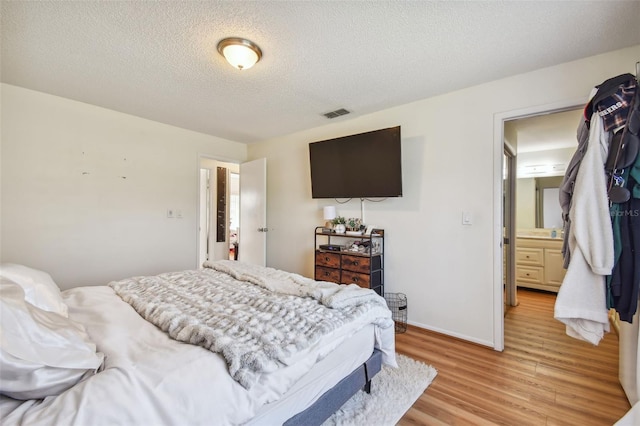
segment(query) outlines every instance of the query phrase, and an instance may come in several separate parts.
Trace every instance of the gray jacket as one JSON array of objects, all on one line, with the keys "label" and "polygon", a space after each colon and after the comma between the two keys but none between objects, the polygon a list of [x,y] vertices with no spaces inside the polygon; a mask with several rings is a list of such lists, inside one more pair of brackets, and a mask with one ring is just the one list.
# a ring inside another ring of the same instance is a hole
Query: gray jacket
[{"label": "gray jacket", "polygon": [[564,259],[564,269],[568,267],[570,260],[570,252],[568,243],[568,239],[571,223],[569,217],[569,213],[571,205],[571,199],[576,177],[583,157],[587,149],[589,138],[589,130],[585,118],[581,117],[577,130],[577,134],[578,146],[567,168],[561,185],[559,189],[559,200],[562,211],[562,215],[564,228],[563,244],[562,251]]}]

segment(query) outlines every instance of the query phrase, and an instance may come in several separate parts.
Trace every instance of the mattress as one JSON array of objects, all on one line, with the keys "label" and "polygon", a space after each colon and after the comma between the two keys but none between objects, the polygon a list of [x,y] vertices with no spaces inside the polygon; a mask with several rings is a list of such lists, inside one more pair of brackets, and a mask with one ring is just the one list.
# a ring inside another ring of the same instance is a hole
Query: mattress
[{"label": "mattress", "polygon": [[[257,384],[248,389],[231,379],[224,358],[201,347],[176,341],[137,314],[130,305],[122,301],[109,286],[77,288],[63,292],[64,302],[68,305],[70,318],[83,324],[100,352],[105,353],[105,363],[101,371],[56,397],[20,402],[3,397],[0,403],[3,425],[23,424],[36,425],[66,424],[91,425],[189,424],[187,425],[279,424],[310,405],[321,395],[370,356],[379,330],[372,325],[351,324],[336,331],[331,338],[324,339],[299,362],[263,376]],[[384,349],[393,357],[393,344]],[[392,326],[384,332],[394,332]]]},{"label": "mattress", "polygon": [[374,345],[374,325],[368,325],[357,332],[348,339],[337,349],[320,361],[277,401],[264,405],[247,424],[252,426],[265,425],[275,425],[282,424],[293,415],[306,409],[328,390],[367,360],[373,351]]}]

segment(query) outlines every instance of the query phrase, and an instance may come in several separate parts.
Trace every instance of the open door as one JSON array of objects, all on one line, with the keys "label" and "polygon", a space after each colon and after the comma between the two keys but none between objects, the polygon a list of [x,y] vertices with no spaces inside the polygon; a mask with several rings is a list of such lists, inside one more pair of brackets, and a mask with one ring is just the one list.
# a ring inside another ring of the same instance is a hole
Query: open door
[{"label": "open door", "polygon": [[238,251],[238,260],[259,265],[266,266],[266,237],[267,233],[266,218],[266,158],[260,159],[240,164],[240,223]]},{"label": "open door", "polygon": [[515,245],[516,241],[515,222],[515,190],[516,156],[511,147],[505,143],[504,150],[503,203],[503,266],[504,264],[503,276],[505,292],[505,316],[509,306],[518,306],[517,295],[517,287],[515,277]]}]

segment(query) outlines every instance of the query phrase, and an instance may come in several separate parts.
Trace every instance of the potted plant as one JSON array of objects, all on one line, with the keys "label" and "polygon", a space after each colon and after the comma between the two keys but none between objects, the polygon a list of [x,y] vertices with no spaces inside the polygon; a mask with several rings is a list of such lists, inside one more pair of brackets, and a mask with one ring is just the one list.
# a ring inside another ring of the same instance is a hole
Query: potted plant
[{"label": "potted plant", "polygon": [[360,231],[361,221],[359,218],[349,218],[346,222],[346,226],[347,230],[352,231]]},{"label": "potted plant", "polygon": [[345,233],[346,227],[346,220],[343,216],[338,216],[331,221],[334,226],[334,231],[337,233],[341,234]]}]

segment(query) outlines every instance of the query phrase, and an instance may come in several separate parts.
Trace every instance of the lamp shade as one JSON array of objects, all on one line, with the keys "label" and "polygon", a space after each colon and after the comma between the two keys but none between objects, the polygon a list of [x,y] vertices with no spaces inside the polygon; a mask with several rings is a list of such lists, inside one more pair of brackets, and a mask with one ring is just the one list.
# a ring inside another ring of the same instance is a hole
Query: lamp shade
[{"label": "lamp shade", "polygon": [[254,43],[249,40],[240,38],[227,38],[222,40],[218,44],[218,50],[232,66],[240,70],[245,70],[250,68],[261,59],[262,53],[261,49]]},{"label": "lamp shade", "polygon": [[323,209],[323,215],[325,220],[332,220],[336,218],[336,210],[335,206],[325,206]]}]

